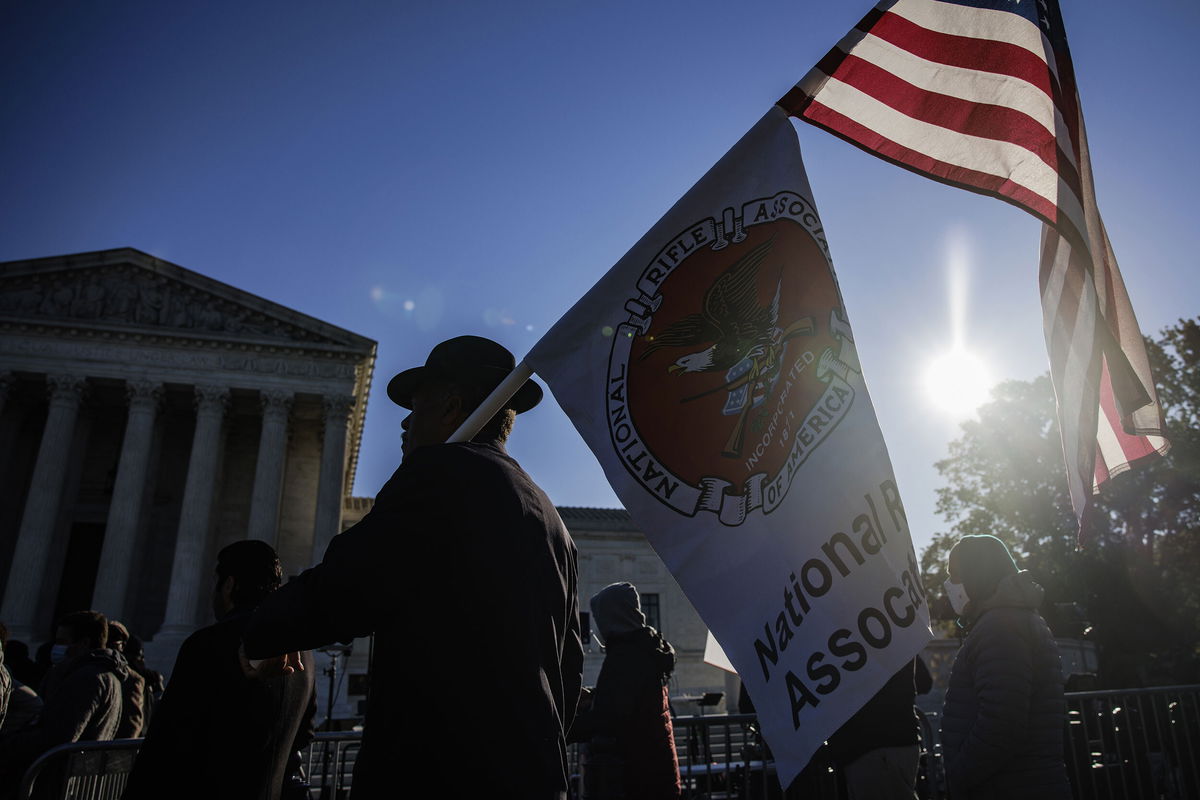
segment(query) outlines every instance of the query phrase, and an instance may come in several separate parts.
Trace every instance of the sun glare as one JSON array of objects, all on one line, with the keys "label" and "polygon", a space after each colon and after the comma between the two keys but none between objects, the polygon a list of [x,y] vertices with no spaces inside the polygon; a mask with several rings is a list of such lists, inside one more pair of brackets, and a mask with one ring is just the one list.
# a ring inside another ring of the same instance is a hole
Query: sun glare
[{"label": "sun glare", "polygon": [[925,373],[926,388],[931,400],[940,408],[957,416],[968,416],[987,400],[990,382],[986,367],[979,358],[963,349],[954,349],[940,356],[931,362]]}]

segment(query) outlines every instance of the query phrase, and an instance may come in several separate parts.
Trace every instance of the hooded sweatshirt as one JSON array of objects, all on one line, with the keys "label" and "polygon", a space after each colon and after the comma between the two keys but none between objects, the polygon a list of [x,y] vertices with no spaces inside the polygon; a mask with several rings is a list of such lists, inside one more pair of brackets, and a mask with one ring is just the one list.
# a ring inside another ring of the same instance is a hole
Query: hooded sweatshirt
[{"label": "hooded sweatshirt", "polygon": [[1002,579],[991,597],[969,602],[963,616],[968,632],[954,663],[943,710],[941,738],[946,774],[953,796],[972,799],[1021,797],[1025,800],[1071,797],[1063,755],[1063,741],[1066,713],[1060,657],[1051,633],[1038,611],[1044,592],[1027,571],[1022,571]]},{"label": "hooded sweatshirt", "polygon": [[626,800],[656,800],[680,797],[680,780],[668,699],[667,682],[676,661],[673,648],[655,629],[647,625],[636,589],[629,583],[611,584],[593,597],[591,603],[592,615],[606,651],[590,709],[577,715],[569,736],[574,741],[591,741],[593,757],[602,751],[620,757],[621,782]]}]

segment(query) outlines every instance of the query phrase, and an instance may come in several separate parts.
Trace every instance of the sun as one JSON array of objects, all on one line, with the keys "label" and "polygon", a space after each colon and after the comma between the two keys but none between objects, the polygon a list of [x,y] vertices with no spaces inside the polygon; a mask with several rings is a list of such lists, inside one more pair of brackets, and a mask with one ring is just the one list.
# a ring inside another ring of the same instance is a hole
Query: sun
[{"label": "sun", "polygon": [[954,415],[964,417],[971,414],[988,399],[990,380],[986,367],[981,359],[964,349],[956,348],[937,357],[928,366],[925,373],[925,387],[931,399],[937,406]]}]

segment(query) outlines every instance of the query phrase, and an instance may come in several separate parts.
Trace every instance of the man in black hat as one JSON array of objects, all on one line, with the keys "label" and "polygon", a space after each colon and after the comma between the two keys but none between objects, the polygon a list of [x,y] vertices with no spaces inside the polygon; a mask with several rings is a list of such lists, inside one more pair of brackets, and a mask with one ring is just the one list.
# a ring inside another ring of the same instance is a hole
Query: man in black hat
[{"label": "man in black hat", "polygon": [[388,397],[411,412],[402,424],[402,464],[380,491],[372,511],[357,525],[331,540],[322,563],[285,585],[258,608],[243,637],[250,668],[266,671],[288,663],[254,661],[375,633],[375,649],[363,747],[354,767],[353,798],[391,797],[403,787],[432,782],[438,796],[563,798],[567,787],[565,732],[572,722],[581,683],[582,657],[578,626],[576,550],[551,501],[504,449],[515,415],[535,407],[543,392],[527,380],[470,442],[444,443],[516,365],[513,355],[495,341],[465,335],[437,345],[423,366],[401,372],[388,384]]}]

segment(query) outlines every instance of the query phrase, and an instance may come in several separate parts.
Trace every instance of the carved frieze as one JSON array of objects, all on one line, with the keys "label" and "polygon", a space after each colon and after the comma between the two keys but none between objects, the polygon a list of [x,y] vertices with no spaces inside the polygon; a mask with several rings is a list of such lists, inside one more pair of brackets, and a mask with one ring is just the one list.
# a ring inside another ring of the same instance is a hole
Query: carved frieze
[{"label": "carved frieze", "polygon": [[5,279],[0,286],[0,317],[89,321],[206,334],[230,334],[247,338],[296,342],[340,343],[316,333],[230,301],[184,283],[126,265],[55,274],[18,276]]},{"label": "carved frieze", "polygon": [[62,359],[105,362],[119,362],[132,365],[190,370],[220,370],[272,376],[352,380],[356,377],[355,365],[347,360],[319,359],[250,353],[240,351],[171,349],[120,342],[106,343],[66,340],[53,338],[12,337],[0,336],[0,346],[6,354],[44,359]]}]

